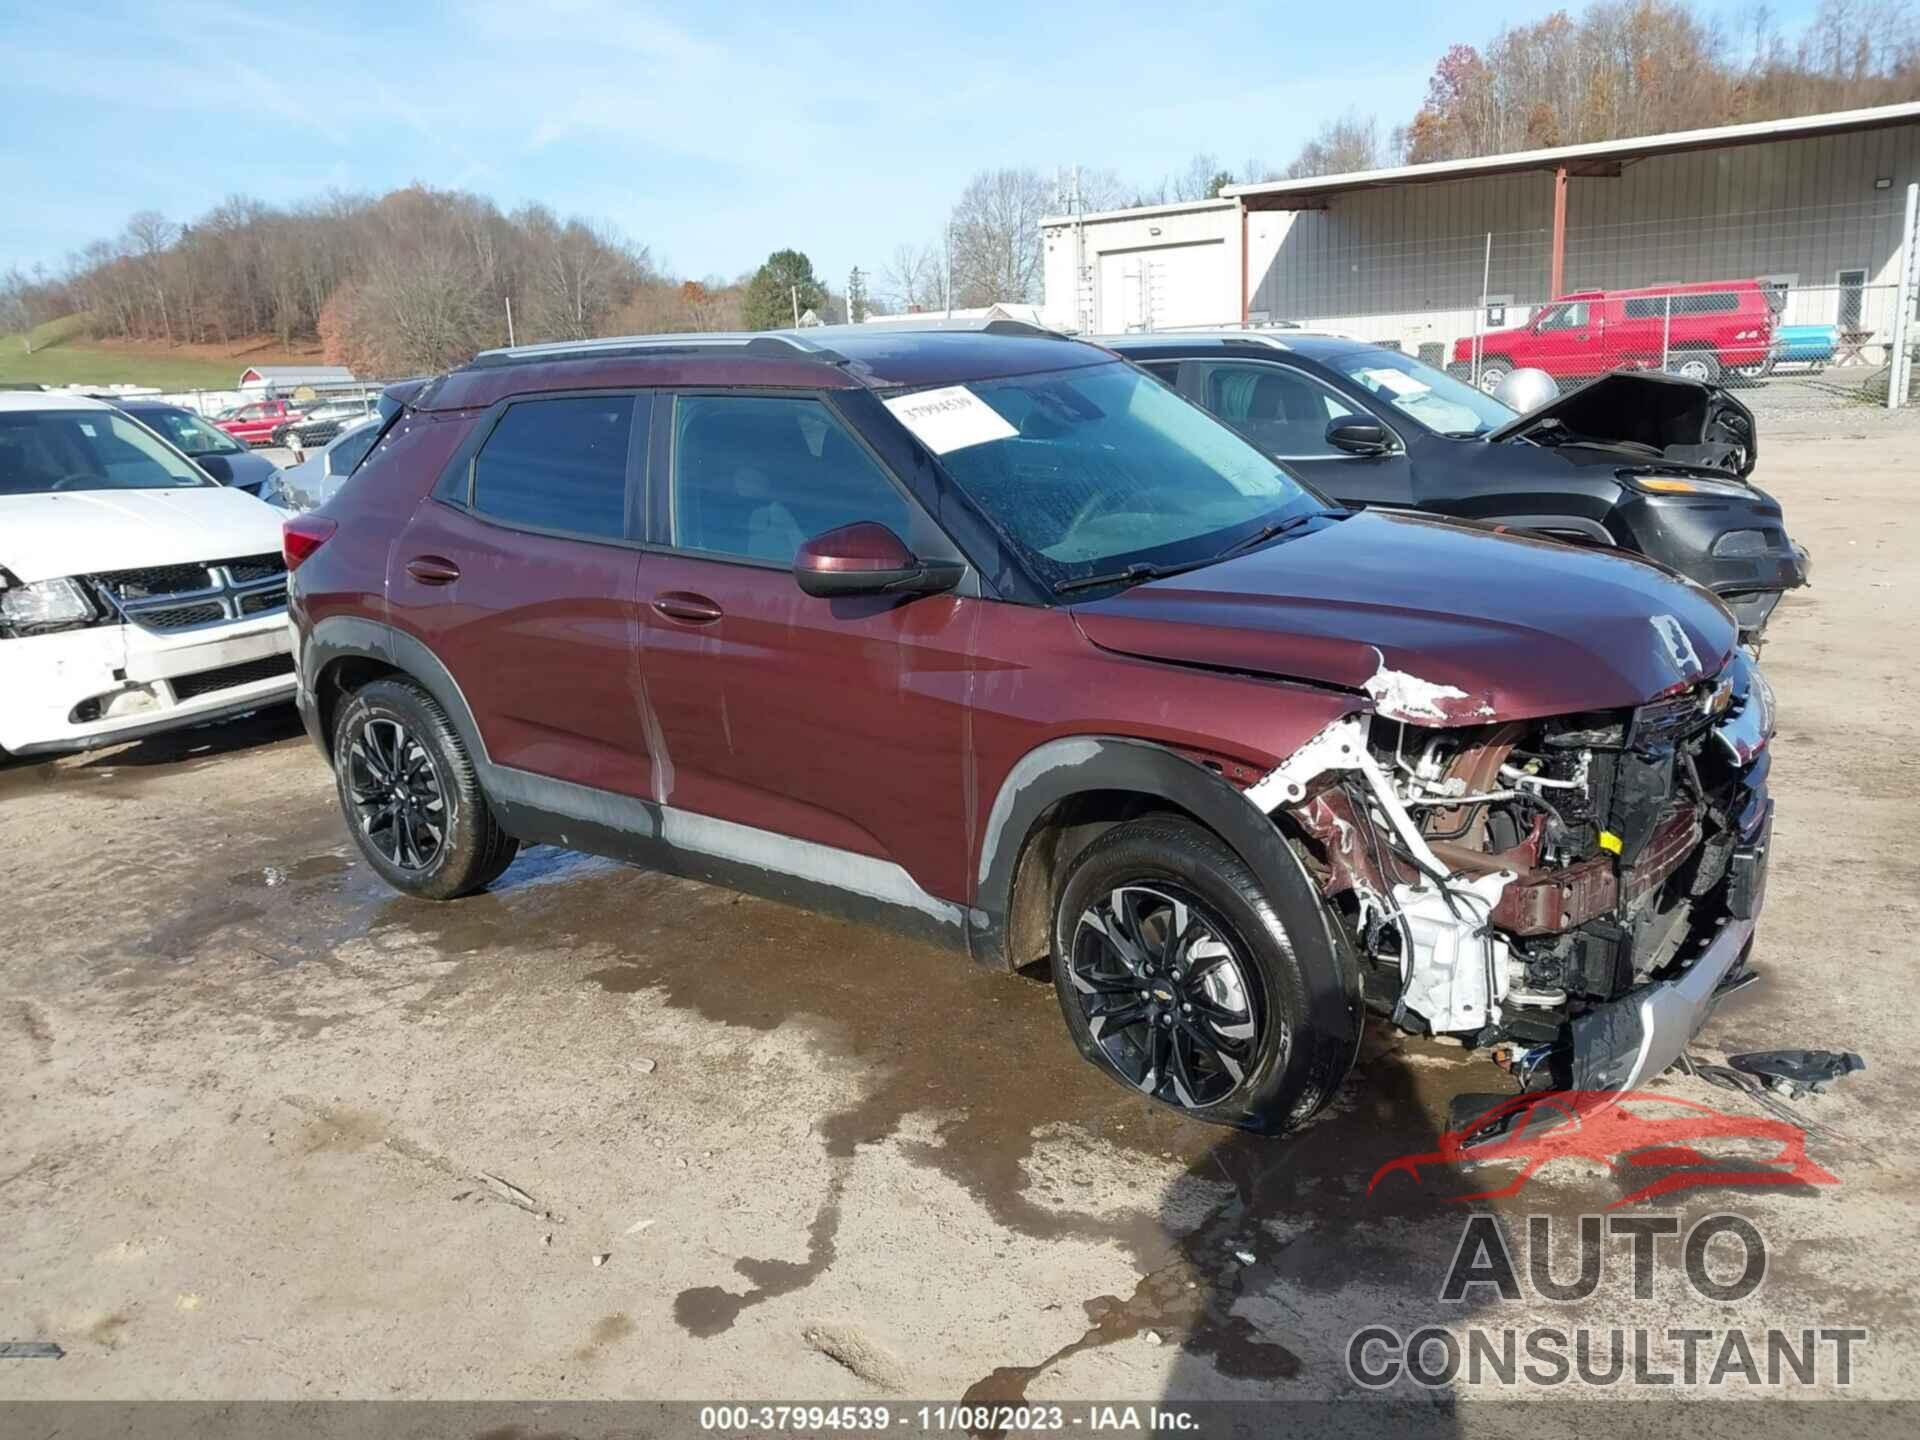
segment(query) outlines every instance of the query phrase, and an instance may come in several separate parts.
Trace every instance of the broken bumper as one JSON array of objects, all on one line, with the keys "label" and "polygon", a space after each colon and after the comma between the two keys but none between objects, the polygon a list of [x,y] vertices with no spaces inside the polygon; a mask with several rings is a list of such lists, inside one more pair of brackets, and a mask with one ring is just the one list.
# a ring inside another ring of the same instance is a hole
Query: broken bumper
[{"label": "broken bumper", "polygon": [[1722,995],[1737,984],[1751,945],[1764,895],[1773,810],[1771,800],[1761,805],[1756,822],[1734,854],[1728,890],[1727,915],[1706,949],[1682,973],[1591,1010],[1573,1021],[1572,1089],[1607,1091],[1633,1090],[1672,1066],[1711,1016]]}]

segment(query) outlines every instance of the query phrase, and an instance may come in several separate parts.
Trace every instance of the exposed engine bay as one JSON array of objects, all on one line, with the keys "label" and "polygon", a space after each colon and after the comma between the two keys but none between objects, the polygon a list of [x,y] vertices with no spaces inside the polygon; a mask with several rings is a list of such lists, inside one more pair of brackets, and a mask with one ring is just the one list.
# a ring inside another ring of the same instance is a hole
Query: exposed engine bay
[{"label": "exposed engine bay", "polygon": [[1489,435],[1491,441],[1519,439],[1546,446],[1578,445],[1615,450],[1632,459],[1721,472],[1738,479],[1751,473],[1757,460],[1757,430],[1751,410],[1722,387],[1652,371],[1622,371],[1607,374],[1561,395]]},{"label": "exposed engine bay", "polygon": [[1525,1086],[1618,1089],[1665,1069],[1726,990],[1738,985],[1763,885],[1771,806],[1765,795],[1772,694],[1744,651],[1721,672],[1635,710],[1441,729],[1375,715],[1352,715],[1329,727],[1247,793],[1290,832],[1358,955],[1367,1003],[1407,1029],[1457,1035],[1493,1051]]}]

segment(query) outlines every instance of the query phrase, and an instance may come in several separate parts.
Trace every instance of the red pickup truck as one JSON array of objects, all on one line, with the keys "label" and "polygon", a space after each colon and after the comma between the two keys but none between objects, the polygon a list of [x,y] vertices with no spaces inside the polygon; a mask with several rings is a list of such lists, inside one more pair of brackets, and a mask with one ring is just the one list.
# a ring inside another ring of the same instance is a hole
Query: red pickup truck
[{"label": "red pickup truck", "polygon": [[[1663,369],[1690,379],[1714,382],[1727,370],[1749,375],[1764,373],[1774,345],[1777,295],[1754,279],[1632,289],[1583,291],[1564,295],[1538,310],[1526,325],[1479,336],[1479,385],[1491,393],[1513,368],[1540,368],[1557,379],[1586,379],[1618,368]],[[1465,336],[1454,343],[1451,368],[1460,374],[1472,367],[1476,340]]]},{"label": "red pickup truck", "polygon": [[271,399],[246,403],[212,421],[216,427],[251,447],[268,445],[279,428],[300,417],[304,407],[284,399]]}]

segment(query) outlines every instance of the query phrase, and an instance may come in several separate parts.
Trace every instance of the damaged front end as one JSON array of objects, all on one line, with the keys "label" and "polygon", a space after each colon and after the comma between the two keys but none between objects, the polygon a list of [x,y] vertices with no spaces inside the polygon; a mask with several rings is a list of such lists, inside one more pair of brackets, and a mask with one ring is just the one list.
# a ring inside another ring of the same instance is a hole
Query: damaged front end
[{"label": "damaged front end", "polygon": [[1595,1090],[1630,1089],[1672,1065],[1725,992],[1753,977],[1744,968],[1764,890],[1772,807],[1766,791],[1773,697],[1747,652],[1738,650],[1719,674],[1632,710],[1477,725],[1422,723],[1418,712],[1355,713],[1332,725],[1246,793],[1291,834],[1360,955],[1368,1003],[1409,1029],[1456,1035],[1495,1051],[1524,1084]]}]

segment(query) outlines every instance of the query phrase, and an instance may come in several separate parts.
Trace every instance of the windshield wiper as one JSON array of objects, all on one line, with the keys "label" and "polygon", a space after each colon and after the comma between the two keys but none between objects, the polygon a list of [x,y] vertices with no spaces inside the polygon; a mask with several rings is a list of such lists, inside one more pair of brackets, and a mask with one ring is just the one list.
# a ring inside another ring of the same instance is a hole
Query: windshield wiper
[{"label": "windshield wiper", "polygon": [[1215,559],[1224,559],[1244,552],[1299,527],[1316,518],[1346,513],[1338,510],[1316,510],[1267,524],[1258,531],[1233,544],[1219,554]]},{"label": "windshield wiper", "polygon": [[1067,579],[1055,583],[1052,588],[1055,593],[1064,593],[1110,585],[1134,585],[1185,572],[1213,562],[1209,560],[1170,566],[1160,566],[1144,563],[1135,563],[1120,570]]}]

